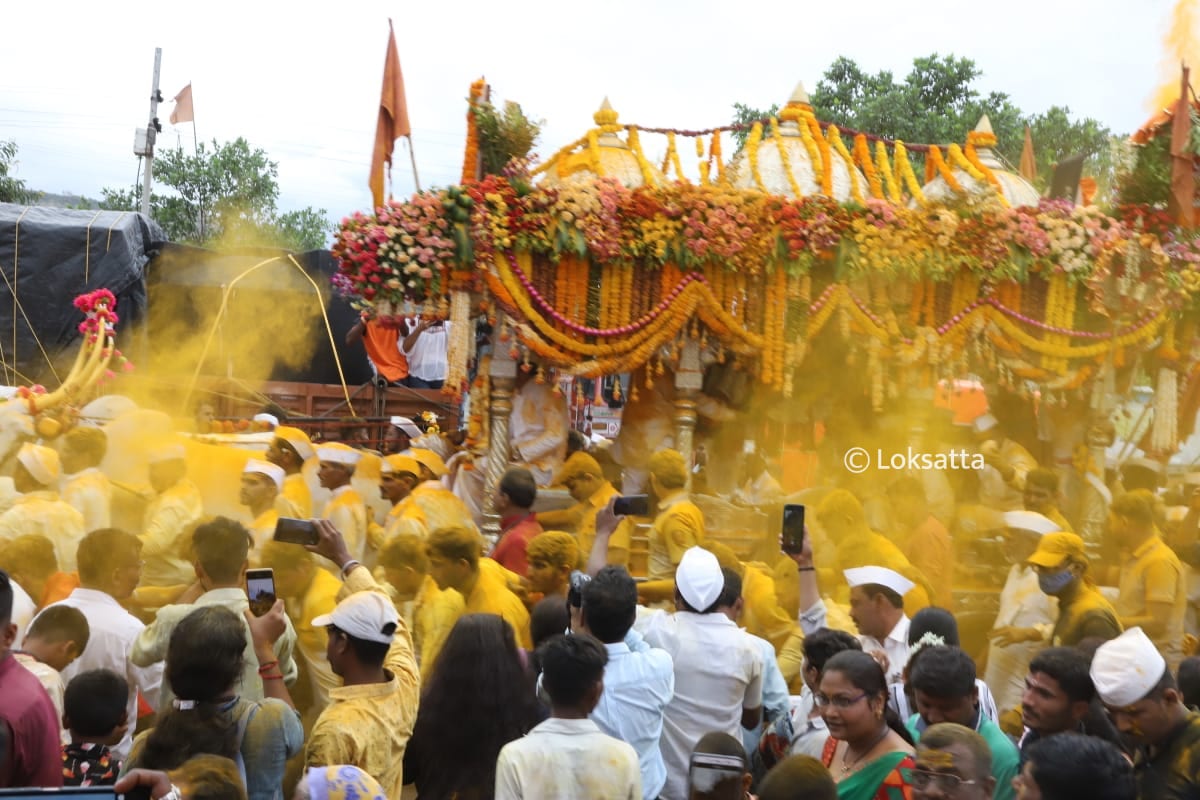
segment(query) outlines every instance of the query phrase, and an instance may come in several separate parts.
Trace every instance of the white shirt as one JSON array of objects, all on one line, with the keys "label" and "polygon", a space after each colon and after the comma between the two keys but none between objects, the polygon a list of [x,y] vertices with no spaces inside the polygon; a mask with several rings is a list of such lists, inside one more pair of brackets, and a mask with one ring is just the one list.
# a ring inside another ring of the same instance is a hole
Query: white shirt
[{"label": "white shirt", "polygon": [[120,606],[115,599],[103,592],[80,587],[75,589],[67,598],[53,605],[62,605],[78,608],[88,620],[90,631],[89,641],[82,655],[62,672],[63,682],[69,685],[71,679],[82,672],[101,668],[110,670],[125,677],[130,687],[130,696],[127,710],[129,727],[123,740],[111,749],[123,760],[128,757],[132,743],[132,735],[137,719],[137,691],[141,692],[151,706],[157,708],[162,680],[163,664],[158,664],[143,668],[135,666],[130,657],[134,643],[144,627],[143,623]]},{"label": "white shirt", "polygon": [[599,703],[590,716],[602,732],[629,743],[638,755],[643,795],[647,800],[658,797],[666,781],[666,770],[659,745],[665,708],[674,695],[674,665],[667,651],[650,647],[636,631],[631,630],[623,643],[605,644],[609,659],[604,671],[604,690]]},{"label": "white shirt", "polygon": [[96,467],[91,467],[63,478],[62,499],[82,514],[85,525],[84,530],[88,532],[99,529],[111,527],[111,484],[107,476]]},{"label": "white shirt", "polygon": [[637,755],[629,744],[604,734],[592,719],[574,720],[551,718],[534,727],[527,735],[504,745],[497,760],[494,798],[498,800],[637,800],[643,797]]},{"label": "white shirt", "polygon": [[757,645],[763,660],[763,709],[762,720],[757,728],[752,730],[743,728],[741,734],[743,745],[748,755],[756,751],[761,737],[764,723],[769,724],[790,713],[790,698],[787,684],[778,666],[775,648],[770,642],[747,632],[747,636]]},{"label": "white shirt", "polygon": [[[1013,564],[1000,596],[999,611],[993,627],[1040,628],[1045,639],[1057,618],[1057,598],[1046,595],[1039,587],[1037,574],[1030,566]],[[1046,646],[1044,641],[1020,643],[1002,647],[990,643],[984,680],[994,690],[996,703],[1001,712],[1016,708],[1020,704],[1029,664],[1035,654]]]},{"label": "white shirt", "polygon": [[404,349],[404,338],[415,330],[419,323],[410,320],[407,324],[405,336],[401,338],[399,344],[408,361],[409,375],[425,381],[437,381],[446,379],[448,371],[447,353],[450,322],[444,322],[441,326],[430,327],[419,334],[411,349]]},{"label": "white shirt", "polygon": [[667,706],[660,746],[667,771],[667,781],[661,795],[668,800],[686,800],[690,757],[697,741],[708,732],[723,732],[740,741],[742,710],[762,707],[764,665],[758,646],[729,618],[719,613],[677,612],[673,614],[657,613],[646,618],[645,638],[649,645],[667,650],[675,664],[675,696]]},{"label": "white shirt", "polygon": [[897,683],[901,681],[903,669],[907,663],[909,652],[908,639],[910,620],[907,615],[903,615],[882,643],[874,637],[860,634],[858,638],[865,652],[882,651],[887,657],[889,664],[887,671],[887,683]]},{"label": "white shirt", "polygon": [[803,688],[801,695],[791,697],[792,709],[791,713],[793,732],[790,748],[790,755],[807,755],[818,760],[822,758],[825,745],[829,735],[824,719],[821,715],[811,716],[815,703],[814,694],[806,684]]},{"label": "white shirt", "polygon": [[37,611],[37,605],[22,587],[14,580],[9,580],[13,591],[13,600],[11,618],[10,622],[16,626],[16,633],[14,642],[18,647],[23,643],[24,637]]}]

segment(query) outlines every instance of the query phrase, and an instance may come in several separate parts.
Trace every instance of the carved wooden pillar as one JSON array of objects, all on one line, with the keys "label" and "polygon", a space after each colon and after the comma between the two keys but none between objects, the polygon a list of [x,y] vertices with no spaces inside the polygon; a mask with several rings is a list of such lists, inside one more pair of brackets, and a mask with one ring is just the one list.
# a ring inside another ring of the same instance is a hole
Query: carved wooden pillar
[{"label": "carved wooden pillar", "polygon": [[694,454],[694,432],[697,420],[697,408],[696,397],[701,388],[703,376],[701,369],[699,344],[690,338],[684,343],[675,377],[676,398],[675,403],[676,448],[684,458],[689,470],[689,484]]},{"label": "carved wooden pillar", "polygon": [[510,455],[510,438],[509,427],[516,376],[517,364],[505,348],[497,348],[492,356],[489,373],[491,388],[489,400],[489,412],[490,422],[488,438],[487,466],[484,489],[483,506],[483,533],[493,544],[498,540],[501,528],[499,517],[495,512],[494,498],[498,485],[508,466]]}]

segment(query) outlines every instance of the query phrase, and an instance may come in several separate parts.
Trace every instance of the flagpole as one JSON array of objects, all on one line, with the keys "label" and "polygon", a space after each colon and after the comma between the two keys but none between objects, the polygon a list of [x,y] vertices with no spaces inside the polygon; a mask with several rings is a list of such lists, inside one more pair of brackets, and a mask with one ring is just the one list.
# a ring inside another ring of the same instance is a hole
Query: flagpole
[{"label": "flagpole", "polygon": [[421,192],[421,188],[415,158],[415,154],[412,143],[411,134],[405,137],[407,142],[410,155],[410,160],[414,178],[414,182],[417,192]]}]

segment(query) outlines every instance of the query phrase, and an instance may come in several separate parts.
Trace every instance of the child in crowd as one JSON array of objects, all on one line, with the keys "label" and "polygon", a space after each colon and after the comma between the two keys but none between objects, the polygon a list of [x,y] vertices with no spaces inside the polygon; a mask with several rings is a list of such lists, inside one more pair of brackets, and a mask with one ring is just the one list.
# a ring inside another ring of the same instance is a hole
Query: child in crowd
[{"label": "child in crowd", "polygon": [[[28,628],[21,649],[13,651],[18,662],[36,676],[51,698],[60,721],[64,712],[64,685],[60,673],[77,659],[86,647],[90,637],[90,630],[85,616],[76,608],[65,606],[53,606],[38,614]],[[69,741],[64,731],[62,738],[64,744]]]},{"label": "child in crowd", "polygon": [[82,673],[74,678],[67,687],[64,700],[63,727],[70,733],[70,744],[64,745],[62,751],[64,786],[103,786],[115,784],[122,764],[110,751],[110,747],[120,742],[127,728],[127,702],[130,688],[124,678],[109,670],[98,669]]}]

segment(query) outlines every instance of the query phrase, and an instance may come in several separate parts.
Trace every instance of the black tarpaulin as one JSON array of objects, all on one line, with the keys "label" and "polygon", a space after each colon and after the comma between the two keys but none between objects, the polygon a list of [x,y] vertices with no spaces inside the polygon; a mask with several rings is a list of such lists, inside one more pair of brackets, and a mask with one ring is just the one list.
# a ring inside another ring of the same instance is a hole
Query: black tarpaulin
[{"label": "black tarpaulin", "polygon": [[127,212],[61,209],[0,203],[0,269],[4,280],[0,287],[0,378],[5,383],[42,382],[57,385],[50,363],[52,359],[60,377],[75,354],[70,345],[80,337],[76,327],[83,317],[73,304],[75,296],[105,287],[117,297],[117,312],[121,319],[118,336],[144,316],[147,300],[144,268],[165,236],[158,225],[140,214]]}]

